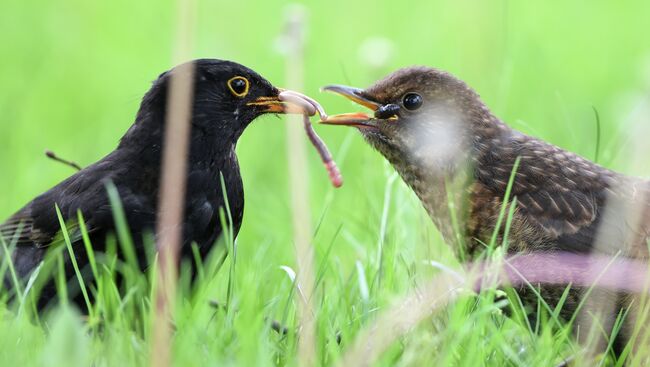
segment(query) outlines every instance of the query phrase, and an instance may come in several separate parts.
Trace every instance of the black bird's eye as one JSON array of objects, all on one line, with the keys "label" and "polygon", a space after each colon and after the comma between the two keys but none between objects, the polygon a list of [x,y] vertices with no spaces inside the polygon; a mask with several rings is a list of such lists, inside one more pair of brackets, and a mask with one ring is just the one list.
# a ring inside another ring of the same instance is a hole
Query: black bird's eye
[{"label": "black bird's eye", "polygon": [[403,98],[403,104],[406,109],[411,110],[416,110],[422,105],[423,101],[422,97],[418,94],[414,93],[407,93]]},{"label": "black bird's eye", "polygon": [[243,97],[247,95],[249,90],[249,81],[245,78],[241,76],[237,76],[228,80],[227,84],[230,91],[237,97]]}]

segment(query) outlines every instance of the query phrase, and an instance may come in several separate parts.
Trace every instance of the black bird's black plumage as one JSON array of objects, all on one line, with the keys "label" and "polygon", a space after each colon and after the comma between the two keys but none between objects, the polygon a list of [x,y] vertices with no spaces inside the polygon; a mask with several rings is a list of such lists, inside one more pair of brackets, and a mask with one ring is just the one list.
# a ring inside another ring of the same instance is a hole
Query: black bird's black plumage
[{"label": "black bird's black plumage", "polygon": [[[102,159],[75,174],[31,201],[0,226],[0,233],[7,244],[16,244],[11,259],[19,276],[24,279],[42,260],[53,242],[57,242],[60,226],[54,205],[59,207],[66,222],[70,223],[75,254],[81,268],[87,264],[86,252],[75,225],[78,210],[82,212],[95,251],[104,251],[106,236],[115,230],[113,213],[106,186],[110,181],[118,191],[131,232],[141,268],[146,266],[145,245],[142,239],[143,234],[154,232],[156,222],[164,125],[170,79],[180,68],[176,68],[160,75],[143,98],[135,122],[121,139],[117,148]],[[282,112],[282,104],[278,99],[279,90],[252,70],[233,62],[210,59],[194,60],[194,90],[188,163],[186,200],[183,227],[182,255],[191,254],[191,243],[196,243],[204,256],[222,233],[219,211],[225,205],[220,176],[222,174],[232,217],[233,232],[236,236],[241,224],[244,206],[244,192],[235,148],[239,137],[252,120],[266,112]],[[54,296],[54,287],[43,289],[42,297],[46,300]],[[233,85],[233,78],[237,79],[237,85]]]}]

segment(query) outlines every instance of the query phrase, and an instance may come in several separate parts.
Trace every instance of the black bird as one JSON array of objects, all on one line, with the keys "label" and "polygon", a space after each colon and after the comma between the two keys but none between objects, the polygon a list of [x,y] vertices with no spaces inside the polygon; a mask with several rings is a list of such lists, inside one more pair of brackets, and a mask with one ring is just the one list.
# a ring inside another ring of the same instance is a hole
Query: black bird
[{"label": "black bird", "polygon": [[[495,116],[468,85],[447,72],[427,67],[411,67],[399,70],[365,89],[334,85],[323,88],[340,94],[372,110],[374,114],[354,113],[331,116],[322,123],[357,127],[367,142],[376,149],[388,160],[417,195],[433,221],[458,254],[478,255],[494,237],[501,244],[505,220],[499,220],[502,208],[516,202],[508,234],[509,252],[514,253],[545,252],[614,255],[647,261],[649,255],[647,243],[650,239],[650,181],[622,175],[544,141],[516,131]],[[581,291],[570,292],[562,313],[568,320],[581,301]],[[557,304],[565,287],[542,287],[542,294],[549,303]],[[632,295],[621,293],[610,296],[616,312],[633,302]],[[518,292],[535,307],[537,296],[526,287]],[[510,197],[505,201],[509,180],[517,161],[518,165],[513,179]],[[632,329],[628,323],[621,333],[629,335]]]},{"label": "black bird", "polygon": [[[54,205],[59,207],[63,218],[71,229],[73,246],[80,267],[84,267],[88,261],[79,231],[75,230],[78,210],[82,212],[95,251],[104,251],[106,237],[114,231],[113,209],[110,203],[106,186],[109,181],[118,191],[135,246],[140,267],[146,267],[146,252],[143,234],[154,232],[156,223],[163,137],[170,79],[181,67],[177,67],[160,75],[143,98],[134,123],[121,139],[117,148],[102,159],[75,174],[34,199],[0,226],[0,234],[7,244],[16,244],[11,259],[19,276],[24,279],[43,260],[47,250],[60,242],[60,227]],[[244,205],[244,191],[235,149],[238,139],[249,124],[260,115],[267,113],[286,113],[291,106],[280,100],[280,90],[254,71],[237,63],[213,59],[194,60],[194,88],[184,214],[181,256],[191,255],[191,243],[197,243],[201,255],[205,256],[222,233],[219,211],[225,205],[220,178],[222,174],[232,217],[234,235],[238,233],[242,220]],[[43,290],[41,301],[48,301],[56,294],[51,284]],[[70,269],[70,260],[66,256],[67,268]]]}]

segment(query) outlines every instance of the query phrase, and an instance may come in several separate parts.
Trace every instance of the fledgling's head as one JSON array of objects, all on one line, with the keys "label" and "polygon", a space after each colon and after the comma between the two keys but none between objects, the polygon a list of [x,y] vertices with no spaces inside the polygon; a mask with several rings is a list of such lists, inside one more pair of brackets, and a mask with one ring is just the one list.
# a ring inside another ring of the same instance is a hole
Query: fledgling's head
[{"label": "fledgling's head", "polygon": [[321,123],[336,125],[356,126],[369,143],[378,150],[393,164],[425,164],[440,169],[459,164],[458,160],[467,158],[467,154],[479,135],[489,133],[490,129],[497,128],[498,123],[476,93],[462,81],[446,72],[426,67],[410,67],[396,71],[366,89],[360,89],[337,85],[325,86],[323,90],[339,93],[353,101],[372,110],[375,114],[357,113],[350,113],[331,116]]}]

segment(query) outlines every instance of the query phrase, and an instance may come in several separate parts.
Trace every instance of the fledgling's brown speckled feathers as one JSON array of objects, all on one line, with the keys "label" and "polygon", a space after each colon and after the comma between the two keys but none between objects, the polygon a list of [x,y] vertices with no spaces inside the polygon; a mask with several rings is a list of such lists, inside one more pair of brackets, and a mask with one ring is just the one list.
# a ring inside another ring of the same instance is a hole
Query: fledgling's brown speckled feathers
[{"label": "fledgling's brown speckled feathers", "polygon": [[[323,88],[340,94],[375,111],[374,117],[356,113],[332,116],[323,123],[356,126],[369,143],[388,159],[404,180],[415,192],[430,216],[447,241],[460,253],[478,254],[495,237],[501,243],[506,219],[495,232],[515,163],[519,160],[506,210],[516,200],[508,238],[508,249],[511,253],[561,251],[618,255],[638,259],[647,259],[650,228],[650,185],[647,181],[616,173],[568,151],[512,129],[491,113],[475,92],[462,81],[443,71],[425,67],[412,67],[397,71],[364,90],[343,86],[330,86]],[[577,290],[569,293],[561,313],[567,320],[580,304],[582,293]],[[542,296],[553,306],[563,296],[564,287],[546,286],[541,289]],[[610,294],[616,312],[630,303],[629,294]],[[534,309],[538,301],[536,293],[527,288],[518,291],[521,298]],[[629,336],[629,325],[620,333]]]},{"label": "fledgling's brown speckled feathers", "polygon": [[[650,185],[647,181],[618,174],[579,156],[536,138],[517,132],[495,117],[470,87],[450,74],[433,68],[413,67],[397,71],[364,90],[358,90],[357,97],[381,106],[396,105],[395,114],[389,118],[371,118],[359,129],[367,141],[387,158],[418,196],[432,218],[449,242],[455,243],[448,205],[450,197],[461,194],[468,204],[458,203],[457,208],[467,210],[453,214],[466,219],[461,229],[466,245],[471,250],[488,241],[494,230],[515,161],[520,158],[510,198],[516,198],[517,205],[509,235],[512,249],[517,251],[556,250],[587,252],[593,250],[606,203],[617,201],[616,207],[640,209],[641,223],[628,223],[628,215],[609,216],[606,229],[634,233],[634,236],[623,235],[624,242],[614,246],[608,244],[607,252],[622,250],[628,256],[646,258],[648,254],[645,240],[649,232],[648,209]],[[414,109],[406,108],[404,99],[409,93],[421,96],[421,105]],[[446,189],[453,183],[453,190]]]}]

